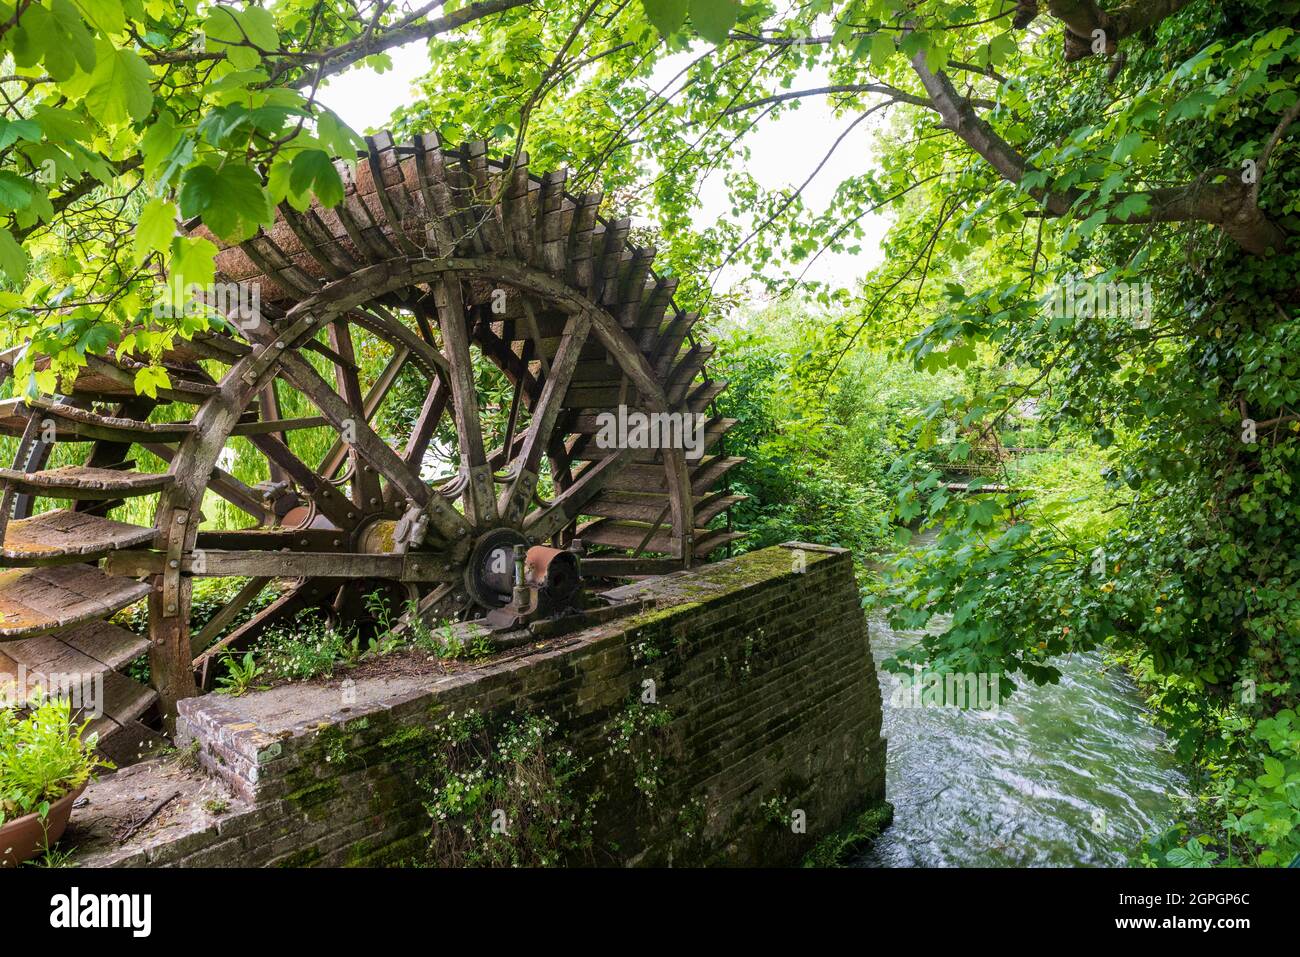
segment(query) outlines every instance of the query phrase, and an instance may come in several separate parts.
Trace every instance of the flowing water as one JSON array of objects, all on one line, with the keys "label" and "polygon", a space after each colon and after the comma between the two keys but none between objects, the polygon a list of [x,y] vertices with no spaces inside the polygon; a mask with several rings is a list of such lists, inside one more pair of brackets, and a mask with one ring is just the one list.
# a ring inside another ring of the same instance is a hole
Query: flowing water
[{"label": "flowing water", "polygon": [[[1147,721],[1139,694],[1130,677],[1092,653],[1053,662],[1064,673],[1059,684],[1039,687],[1021,681],[1012,697],[994,710],[899,706],[891,701],[899,680],[881,672],[884,732],[888,739],[887,797],[895,807],[894,822],[857,863],[862,866],[1122,866],[1139,840],[1172,824],[1177,800],[1185,794],[1185,780],[1168,750],[1162,733]],[[884,619],[870,620],[872,650],[878,664],[917,639],[915,634],[893,631]]]}]

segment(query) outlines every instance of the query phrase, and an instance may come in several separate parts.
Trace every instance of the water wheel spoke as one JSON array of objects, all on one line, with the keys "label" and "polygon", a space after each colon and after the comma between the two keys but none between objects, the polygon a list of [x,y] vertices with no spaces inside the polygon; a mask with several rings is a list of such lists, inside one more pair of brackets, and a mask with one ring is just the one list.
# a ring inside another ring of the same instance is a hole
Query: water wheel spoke
[{"label": "water wheel spoke", "polygon": [[341,494],[327,481],[294,454],[290,448],[272,435],[249,435],[248,439],[269,461],[277,464],[312,502],[318,511],[339,529],[350,529],[356,525],[356,515]]},{"label": "water wheel spoke", "polygon": [[408,608],[399,619],[392,631],[394,635],[401,635],[410,630],[416,621],[427,621],[432,618],[447,618],[457,600],[459,583],[447,583],[436,586],[420,598],[414,609]]},{"label": "water wheel spoke", "polygon": [[[512,383],[522,383],[526,408],[532,408],[532,399],[540,393],[542,383],[532,373],[527,362],[513,351],[510,343],[495,334],[489,321],[481,320],[476,325],[474,335],[476,343],[480,348],[505,374]],[[549,368],[544,358],[540,357],[544,370]]]},{"label": "water wheel spoke", "polygon": [[582,512],[583,507],[605,488],[611,477],[623,469],[632,459],[632,450],[622,449],[590,465],[581,472],[577,479],[547,506],[529,515],[524,524],[525,532],[531,537],[542,540],[548,539],[575,520]]},{"label": "water wheel spoke", "polygon": [[[263,422],[272,421],[281,419],[281,408],[276,387],[277,380],[273,379],[262,388],[259,399],[260,417]],[[288,480],[288,473],[277,463],[271,462],[269,467],[271,482],[283,482]],[[287,432],[272,432],[271,435],[283,444],[288,445]]]},{"label": "water wheel spoke", "polygon": [[357,311],[364,315],[366,323],[370,328],[394,346],[408,350],[423,367],[428,375],[447,376],[450,372],[449,362],[442,352],[423,335],[411,329],[399,319],[381,306],[373,303]]},{"label": "water wheel spoke", "polygon": [[590,315],[582,313],[569,316],[559,345],[532,417],[512,478],[501,498],[500,509],[510,522],[522,521],[537,485],[541,457],[552,437],[562,404],[592,325]]},{"label": "water wheel spoke", "polygon": [[[371,422],[406,366],[411,354],[409,349],[402,346],[384,368],[366,396],[363,405],[364,418],[366,422]],[[340,438],[336,440],[322,460],[318,470],[321,475],[331,478],[337,475],[347,457],[347,448]]]},{"label": "water wheel spoke", "polygon": [[358,420],[350,407],[326,382],[307,360],[288,351],[282,358],[283,368],[290,381],[316,406],[345,438],[353,437],[351,444],[363,459],[385,477],[401,495],[427,510],[434,527],[450,541],[464,536],[466,529],[465,519],[438,496],[420,479],[418,470],[407,463],[366,423]]},{"label": "water wheel spoke", "polygon": [[193,659],[193,666],[199,680],[200,688],[209,689],[219,671],[215,666],[227,655],[244,651],[271,626],[288,620],[303,610],[326,599],[330,583],[321,579],[312,579],[297,583],[249,620]]},{"label": "water wheel spoke", "polygon": [[[354,344],[352,338],[350,325],[344,320],[336,320],[329,325],[329,336],[333,347],[349,364],[336,366],[336,379],[339,392],[349,407],[352,420],[358,425],[369,420],[365,410],[365,400],[357,368]],[[352,463],[351,487],[353,502],[360,508],[378,507],[382,501],[382,493],[378,477],[354,446],[349,453]]]},{"label": "water wheel spoke", "polygon": [[465,515],[471,526],[481,528],[495,524],[497,513],[492,473],[486,457],[477,397],[477,392],[470,350],[468,323],[459,281],[438,281],[434,287],[434,297],[444,344],[451,366],[448,378],[457,433],[462,472],[467,478],[464,500]]},{"label": "water wheel spoke", "polygon": [[266,588],[272,581],[271,577],[249,578],[236,595],[213,616],[201,631],[191,637],[191,653],[196,656],[200,655]]},{"label": "water wheel spoke", "polygon": [[445,411],[450,397],[450,391],[445,382],[440,378],[428,392],[402,455],[404,462],[418,470],[422,464],[430,444]]},{"label": "water wheel spoke", "polygon": [[[256,491],[222,468],[213,467],[207,488],[237,508],[254,518],[260,524],[266,524],[274,521],[274,517]],[[176,457],[177,451],[171,446],[158,443],[145,443],[142,447],[170,465]]]}]

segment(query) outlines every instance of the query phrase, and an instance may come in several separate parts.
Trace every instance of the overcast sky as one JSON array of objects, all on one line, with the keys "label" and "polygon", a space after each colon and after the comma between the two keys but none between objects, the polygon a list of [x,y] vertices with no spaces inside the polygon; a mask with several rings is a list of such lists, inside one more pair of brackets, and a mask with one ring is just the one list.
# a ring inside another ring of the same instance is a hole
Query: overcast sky
[{"label": "overcast sky", "polygon": [[[768,119],[748,139],[751,149],[750,173],[767,190],[799,186],[850,121],[832,116],[823,98],[810,98],[796,111],[789,112],[775,121]],[[428,70],[427,46],[422,42],[392,51],[393,69],[381,75],[369,68],[356,70],[333,80],[318,98],[359,132],[383,126],[393,110],[414,100],[413,82]],[[806,208],[818,212],[826,208],[838,183],[872,161],[872,139],[877,128],[870,120],[852,131],[804,193]],[[879,240],[888,222],[881,216],[863,219],[867,232],[859,256],[825,253],[809,271],[808,279],[849,286],[880,261]],[[731,214],[721,172],[708,177],[701,194],[702,204],[695,221],[702,226]],[[691,53],[671,57],[660,66],[661,84],[678,71]],[[743,272],[730,267],[718,285],[720,291],[745,278]],[[818,77],[809,77],[808,86],[818,86]]]}]

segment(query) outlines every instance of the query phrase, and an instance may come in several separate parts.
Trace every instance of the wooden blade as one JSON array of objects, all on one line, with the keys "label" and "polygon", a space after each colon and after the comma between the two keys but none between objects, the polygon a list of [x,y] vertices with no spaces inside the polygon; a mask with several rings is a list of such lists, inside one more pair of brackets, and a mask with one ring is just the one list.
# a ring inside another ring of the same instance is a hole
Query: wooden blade
[{"label": "wooden blade", "polygon": [[518,459],[514,477],[501,498],[500,509],[508,522],[515,523],[522,521],[537,484],[541,456],[548,447],[562,403],[592,325],[590,317],[585,314],[577,314],[570,317],[541,394],[533,413],[523,448]]},{"label": "wooden blade", "polygon": [[581,514],[582,508],[604,488],[609,479],[628,464],[632,457],[631,450],[624,449],[586,468],[571,485],[548,506],[528,516],[523,528],[530,537],[540,540],[549,539]]}]

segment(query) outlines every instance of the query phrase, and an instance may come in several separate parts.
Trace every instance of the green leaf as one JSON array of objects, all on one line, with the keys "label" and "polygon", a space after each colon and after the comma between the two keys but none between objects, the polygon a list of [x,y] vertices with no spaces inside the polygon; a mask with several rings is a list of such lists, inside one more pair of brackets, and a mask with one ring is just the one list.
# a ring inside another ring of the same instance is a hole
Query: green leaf
[{"label": "green leaf", "polygon": [[294,158],[290,169],[289,188],[294,193],[302,195],[309,189],[313,189],[323,206],[334,206],[342,200],[344,194],[342,180],[328,153],[318,149],[309,149],[301,152]]},{"label": "green leaf", "polygon": [[705,39],[716,44],[725,42],[738,17],[740,10],[739,4],[732,0],[690,0],[690,12],[692,21],[699,34]]},{"label": "green leaf", "polygon": [[7,229],[0,228],[0,268],[10,280],[16,284],[22,283],[25,278],[28,264],[27,254]]},{"label": "green leaf", "polygon": [[1141,134],[1135,131],[1130,131],[1124,135],[1116,145],[1111,155],[1112,162],[1121,163],[1133,153],[1144,142]]},{"label": "green leaf", "polygon": [[11,121],[0,117],[0,150],[21,139],[31,142],[39,142],[41,137],[41,129],[38,124],[29,120],[17,120]]},{"label": "green leaf", "polygon": [[144,172],[148,178],[155,178],[182,135],[176,127],[175,117],[169,110],[160,109],[155,121],[145,130],[140,143]]},{"label": "green leaf", "polygon": [[896,52],[896,48],[893,38],[884,32],[874,34],[871,40],[870,57],[872,67],[878,70],[886,65],[888,61]]},{"label": "green leaf", "polygon": [[25,178],[7,170],[0,170],[0,206],[13,210],[19,210],[27,208],[31,204],[33,187]]},{"label": "green leaf", "polygon": [[1108,213],[1104,209],[1090,215],[1077,226],[1077,233],[1084,237],[1090,237],[1097,227],[1104,223],[1108,217]]},{"label": "green leaf", "polygon": [[641,0],[647,17],[660,33],[666,37],[680,30],[684,24],[688,6],[688,0]]},{"label": "green leaf", "polygon": [[216,5],[210,9],[204,23],[204,30],[211,52],[225,52],[231,64],[241,70],[251,69],[261,62],[261,51],[272,51],[279,48],[279,39],[272,14],[266,10],[256,7],[239,10],[227,5]]},{"label": "green leaf", "polygon": [[364,139],[356,133],[334,114],[327,110],[323,110],[316,117],[317,134],[323,145],[335,156],[354,162],[357,150],[367,148]]},{"label": "green leaf", "polygon": [[243,10],[239,17],[240,23],[249,40],[263,51],[274,51],[279,49],[279,38],[273,15],[269,10],[259,7],[250,6]]},{"label": "green leaf", "polygon": [[[169,266],[165,295],[175,295],[189,286],[209,287],[215,279],[215,258],[218,248],[206,238],[177,236],[172,241],[172,257]],[[184,308],[185,302],[171,301],[174,307]]]},{"label": "green leaf", "polygon": [[47,142],[56,143],[67,143],[83,139],[90,135],[89,127],[79,114],[70,110],[40,104],[32,111],[31,118],[39,124]]},{"label": "green leaf", "polygon": [[249,167],[228,164],[220,169],[205,164],[186,170],[180,196],[182,214],[186,217],[202,216],[205,224],[223,239],[237,240],[246,238],[255,232],[257,226],[269,224],[274,217],[274,208],[259,176]]},{"label": "green leaf", "polygon": [[84,19],[99,31],[107,35],[115,35],[125,31],[126,21],[121,0],[74,0],[75,5]]},{"label": "green leaf", "polygon": [[1017,47],[1015,38],[1008,32],[997,35],[989,42],[989,52],[990,62],[996,66],[1006,61],[1015,51]]},{"label": "green leaf", "polygon": [[96,55],[94,39],[71,0],[54,0],[50,8],[55,22],[62,35],[63,44],[70,55],[83,72],[92,74],[96,61]]},{"label": "green leaf", "polygon": [[[19,67],[33,67],[48,55],[49,50],[57,50],[58,42],[57,28],[48,10],[41,5],[30,5],[23,11],[16,28],[13,32],[12,51],[13,62]],[[7,21],[13,19],[8,6],[3,13]]]},{"label": "green leaf", "polygon": [[132,50],[115,48],[104,41],[97,45],[99,61],[90,80],[90,85],[85,95],[86,108],[103,126],[120,126],[128,120],[141,120],[148,116],[153,103],[153,92],[150,85],[153,78],[150,68],[141,57]]},{"label": "green leaf", "polygon": [[1150,210],[1150,195],[1138,193],[1128,196],[1114,207],[1113,213],[1118,218],[1126,220],[1134,216],[1142,216]]},{"label": "green leaf", "polygon": [[158,388],[170,388],[171,381],[166,370],[158,366],[145,366],[137,371],[135,375],[134,386],[137,395],[145,395],[156,400]]},{"label": "green leaf", "polygon": [[973,523],[982,526],[991,524],[1000,509],[996,501],[989,499],[982,499],[969,507],[967,511],[968,516]]},{"label": "green leaf", "polygon": [[145,205],[136,229],[134,241],[134,260],[138,266],[153,252],[165,253],[169,248],[174,234],[177,209],[176,204],[160,199],[152,199]]}]

